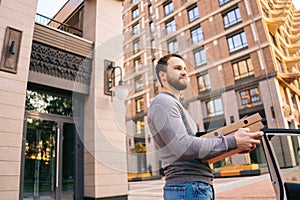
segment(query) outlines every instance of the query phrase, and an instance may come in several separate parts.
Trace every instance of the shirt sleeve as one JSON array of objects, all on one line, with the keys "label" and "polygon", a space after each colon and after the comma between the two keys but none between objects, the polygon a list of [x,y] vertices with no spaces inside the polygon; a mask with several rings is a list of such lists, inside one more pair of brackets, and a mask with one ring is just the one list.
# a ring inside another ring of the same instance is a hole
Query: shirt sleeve
[{"label": "shirt sleeve", "polygon": [[234,136],[230,136],[214,138],[206,138],[196,137],[188,134],[184,123],[182,118],[179,105],[174,102],[169,102],[169,104],[167,105],[156,104],[152,110],[150,116],[150,123],[155,126],[156,131],[157,132],[153,134],[159,134],[159,138],[162,140],[161,144],[164,144],[164,147],[161,145],[160,148],[167,148],[175,155],[179,158],[187,159],[200,159],[213,157],[228,151],[236,148],[236,142]]}]

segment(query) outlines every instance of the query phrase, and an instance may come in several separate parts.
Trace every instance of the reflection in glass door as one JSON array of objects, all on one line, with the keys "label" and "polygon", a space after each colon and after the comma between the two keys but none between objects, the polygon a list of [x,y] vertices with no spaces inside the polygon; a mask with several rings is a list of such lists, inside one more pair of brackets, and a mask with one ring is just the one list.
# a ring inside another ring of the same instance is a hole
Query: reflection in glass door
[{"label": "reflection in glass door", "polygon": [[61,121],[38,119],[27,117],[27,126],[25,148],[25,155],[23,199],[43,199],[47,200],[56,199],[70,200],[74,199],[75,185],[75,155],[76,147],[75,143],[76,137],[76,131],[74,123],[68,123]]},{"label": "reflection in glass door", "polygon": [[53,121],[41,120],[37,119],[27,118],[27,130],[25,146],[25,158],[24,181],[24,193],[23,195],[24,199],[55,199],[56,193],[57,175],[57,160],[56,156],[57,148],[57,123]]}]

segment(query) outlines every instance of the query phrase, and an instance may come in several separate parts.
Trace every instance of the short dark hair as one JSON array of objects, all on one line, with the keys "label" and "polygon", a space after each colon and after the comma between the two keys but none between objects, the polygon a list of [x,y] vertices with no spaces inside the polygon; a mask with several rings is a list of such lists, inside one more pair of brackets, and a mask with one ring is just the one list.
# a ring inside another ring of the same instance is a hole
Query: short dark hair
[{"label": "short dark hair", "polygon": [[160,71],[167,72],[167,64],[168,60],[172,57],[176,57],[181,59],[184,60],[183,57],[177,54],[168,54],[160,58],[156,66],[156,75],[158,80],[161,85],[162,85],[162,84],[159,74]]}]

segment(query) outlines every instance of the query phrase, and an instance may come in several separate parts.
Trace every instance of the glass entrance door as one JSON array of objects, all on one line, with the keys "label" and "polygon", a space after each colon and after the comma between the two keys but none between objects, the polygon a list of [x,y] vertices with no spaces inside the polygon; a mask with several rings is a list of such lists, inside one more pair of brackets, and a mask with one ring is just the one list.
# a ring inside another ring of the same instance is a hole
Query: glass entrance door
[{"label": "glass entrance door", "polygon": [[56,196],[58,172],[57,169],[57,152],[58,126],[57,122],[53,121],[44,120],[29,118],[27,118],[27,129],[25,147],[25,159],[23,199],[55,199]]},{"label": "glass entrance door", "polygon": [[60,199],[69,200],[74,199],[76,165],[75,161],[76,147],[76,132],[75,125],[70,122],[66,122],[62,120],[53,120],[30,117],[27,117],[27,126],[25,148],[25,159],[23,186],[24,184],[23,195],[23,199],[43,199],[47,200],[56,199]]}]

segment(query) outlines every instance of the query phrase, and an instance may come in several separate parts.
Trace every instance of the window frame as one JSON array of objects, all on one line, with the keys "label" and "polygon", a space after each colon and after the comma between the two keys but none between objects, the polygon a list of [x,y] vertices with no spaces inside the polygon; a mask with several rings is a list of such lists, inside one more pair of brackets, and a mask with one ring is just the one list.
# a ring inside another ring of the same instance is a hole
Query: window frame
[{"label": "window frame", "polygon": [[174,6],[173,1],[169,1],[167,2],[163,5],[164,11],[165,16],[167,16],[174,12]]},{"label": "window frame", "polygon": [[132,9],[132,20],[134,20],[138,18],[139,16],[139,9],[137,5],[136,7]]},{"label": "window frame", "polygon": [[[232,8],[232,9],[228,11],[223,14],[222,15],[224,26],[225,29],[229,28],[243,21],[242,20],[242,19],[239,7],[236,7]],[[229,20],[233,17],[231,17],[231,13],[235,13],[232,15],[234,16],[234,20]],[[240,16],[237,16],[238,15]]]},{"label": "window frame", "polygon": [[[251,57],[245,57],[238,60],[232,62],[232,68],[234,76],[234,79],[237,80],[253,75],[254,75],[254,69]],[[242,71],[241,68],[242,68],[244,67],[246,68],[245,73],[240,72]],[[236,73],[237,72],[239,73]]]},{"label": "window frame", "polygon": [[[168,52],[169,51],[171,53],[175,53],[179,51],[178,42],[176,38],[174,38],[167,41]],[[170,45],[172,42],[172,48],[175,48],[173,49],[177,51],[171,51]]]},{"label": "window frame", "polygon": [[248,47],[248,43],[245,31],[243,30],[229,36],[227,36],[227,40],[228,48],[230,53],[234,53],[240,50],[244,49]]},{"label": "window frame", "polygon": [[[207,115],[210,117],[218,116],[224,114],[224,111],[222,99],[220,96],[219,98],[215,98],[210,100],[206,102]],[[216,107],[216,103],[220,103],[215,101],[220,101],[221,105],[222,110],[221,108],[221,110],[217,110]],[[215,110],[215,112],[210,112],[209,104],[210,105],[212,105],[212,109],[210,110]],[[213,104],[210,104],[211,103]]]},{"label": "window frame", "polygon": [[[239,91],[239,93],[241,105],[243,108],[246,107],[251,107],[257,105],[261,103],[260,91],[258,86],[253,87],[249,88]],[[252,89],[253,91],[253,89],[257,90],[255,92],[251,92]],[[244,103],[244,98],[247,102],[248,103]],[[243,92],[245,92],[245,95],[242,95]],[[254,98],[259,99],[257,100],[253,100]],[[254,94],[257,93],[259,94]]]},{"label": "window frame", "polygon": [[140,25],[141,24],[137,23],[133,25],[132,28],[132,35],[139,35],[140,33]]},{"label": "window frame", "polygon": [[165,23],[166,33],[166,34],[170,34],[176,32],[177,30],[176,23],[174,18],[171,19]]},{"label": "window frame", "polygon": [[[200,47],[202,48],[199,48],[193,51],[194,61],[196,67],[198,68],[202,66],[207,64],[207,58],[206,51],[204,47]],[[196,57],[196,54],[199,54],[200,57]],[[201,62],[197,62],[198,58],[200,59],[199,61]],[[203,55],[204,56],[206,57],[204,59]],[[203,53],[204,51],[204,54]]]},{"label": "window frame", "polygon": [[[210,77],[208,72],[200,74],[197,77],[198,88],[198,92],[200,93],[204,91],[210,90],[211,88],[211,82]],[[202,79],[202,81],[199,80]],[[203,85],[203,87],[200,86]],[[201,82],[203,83],[200,83]]]},{"label": "window frame", "polygon": [[143,97],[144,96],[140,96],[136,98],[135,99],[135,106],[136,104],[135,108],[136,114],[143,113],[144,113],[145,109],[145,101]]},{"label": "window frame", "polygon": [[197,27],[192,28],[190,31],[191,36],[192,44],[196,44],[200,43],[204,41],[204,34],[201,26],[197,26]]},{"label": "window frame", "polygon": [[[194,5],[190,7],[187,9],[188,18],[190,23],[200,18],[200,14],[199,9],[197,5]],[[195,12],[196,11],[198,12]]]}]

